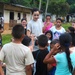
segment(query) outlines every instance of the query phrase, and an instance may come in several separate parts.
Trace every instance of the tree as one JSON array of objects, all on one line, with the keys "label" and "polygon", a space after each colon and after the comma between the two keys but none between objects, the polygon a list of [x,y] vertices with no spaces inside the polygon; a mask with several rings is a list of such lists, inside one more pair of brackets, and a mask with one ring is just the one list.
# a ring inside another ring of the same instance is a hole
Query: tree
[{"label": "tree", "polygon": [[59,16],[63,16],[67,15],[68,11],[69,13],[69,8],[70,8],[68,3],[66,2],[64,1],[66,0],[59,0],[57,1],[51,0],[49,4],[49,8],[47,9],[51,9],[47,11],[50,12],[52,14],[56,14],[57,18]]}]

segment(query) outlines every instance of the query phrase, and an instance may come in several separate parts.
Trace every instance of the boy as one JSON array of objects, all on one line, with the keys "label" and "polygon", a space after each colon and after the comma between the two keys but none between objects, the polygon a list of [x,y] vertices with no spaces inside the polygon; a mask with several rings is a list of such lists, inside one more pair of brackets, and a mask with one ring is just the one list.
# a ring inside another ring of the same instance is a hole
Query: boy
[{"label": "boy", "polygon": [[43,61],[45,57],[48,53],[47,47],[48,43],[48,38],[44,35],[40,35],[38,38],[38,42],[39,50],[33,52],[34,59],[36,60],[36,65],[35,63],[36,67],[35,65],[36,69],[34,70],[36,70],[34,75],[47,75],[48,74],[47,70],[48,72],[47,65],[48,64],[44,64]]},{"label": "boy", "polygon": [[[32,71],[31,64],[35,63],[34,62],[34,60],[31,52],[28,47],[27,47],[22,44],[21,43],[23,39],[25,34],[24,27],[23,26],[18,24],[19,25],[15,25],[12,30],[12,35],[14,39],[13,42],[11,42],[7,44],[5,44],[0,52],[0,61],[1,61],[5,60],[6,64],[6,75],[32,75]],[[2,71],[0,73],[2,73],[1,75],[3,75]],[[1,64],[0,66],[1,68]]]}]

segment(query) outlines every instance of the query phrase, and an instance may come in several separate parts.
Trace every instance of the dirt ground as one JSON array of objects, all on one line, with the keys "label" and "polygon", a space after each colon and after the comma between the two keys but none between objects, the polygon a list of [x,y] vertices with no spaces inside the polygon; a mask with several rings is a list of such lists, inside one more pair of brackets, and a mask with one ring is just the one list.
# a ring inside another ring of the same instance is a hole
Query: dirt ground
[{"label": "dirt ground", "polygon": [[11,30],[4,30],[2,34],[11,34]]}]

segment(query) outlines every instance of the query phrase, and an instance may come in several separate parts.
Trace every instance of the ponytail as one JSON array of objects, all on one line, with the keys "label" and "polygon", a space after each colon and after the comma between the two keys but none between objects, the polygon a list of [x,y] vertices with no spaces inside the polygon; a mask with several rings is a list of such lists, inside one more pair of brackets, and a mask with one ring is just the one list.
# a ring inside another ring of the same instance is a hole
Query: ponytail
[{"label": "ponytail", "polygon": [[72,73],[73,69],[73,67],[71,61],[69,48],[70,47],[66,46],[66,50],[65,51],[68,63],[68,67],[70,72]]}]

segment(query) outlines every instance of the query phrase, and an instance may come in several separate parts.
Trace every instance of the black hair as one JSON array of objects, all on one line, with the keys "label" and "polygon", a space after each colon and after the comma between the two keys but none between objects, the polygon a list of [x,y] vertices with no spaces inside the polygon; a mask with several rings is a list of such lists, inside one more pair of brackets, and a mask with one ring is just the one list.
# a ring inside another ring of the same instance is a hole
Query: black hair
[{"label": "black hair", "polygon": [[53,39],[53,35],[51,30],[49,30],[44,34],[47,35],[45,34],[50,33],[51,34],[51,38],[48,40],[52,40]]},{"label": "black hair", "polygon": [[60,43],[60,45],[64,47],[65,49],[65,51],[68,63],[69,70],[72,74],[73,69],[72,62],[71,64],[70,52],[69,48],[71,44],[72,40],[72,38],[70,34],[69,33],[65,33],[61,35],[60,35],[59,39]]},{"label": "black hair", "polygon": [[72,39],[72,46],[75,46],[75,33],[68,33],[71,35]]},{"label": "black hair", "polygon": [[46,17],[46,18],[49,17],[51,18],[51,15],[47,14]]},{"label": "black hair", "polygon": [[22,44],[26,46],[30,46],[29,45],[31,41],[31,38],[27,36],[26,35],[22,41]]},{"label": "black hair", "polygon": [[20,24],[18,24],[14,26],[12,30],[12,34],[14,38],[19,39],[21,38],[24,33],[25,35],[25,32],[24,27]]},{"label": "black hair", "polygon": [[28,21],[24,18],[22,18],[21,21],[22,23],[23,20]]},{"label": "black hair", "polygon": [[59,43],[59,40],[57,39],[55,39],[51,41],[51,44],[54,44]]},{"label": "black hair", "polygon": [[33,8],[32,10],[32,14],[37,11],[39,11],[40,14],[40,12],[37,8]]},{"label": "black hair", "polygon": [[74,34],[74,30],[75,31],[73,27],[68,27],[68,28],[72,34],[73,32]]},{"label": "black hair", "polygon": [[62,19],[61,18],[57,18],[56,21],[59,20],[62,22]]},{"label": "black hair", "polygon": [[46,35],[40,35],[38,38],[38,45],[42,47],[45,47],[47,45],[48,41],[48,39]]}]

